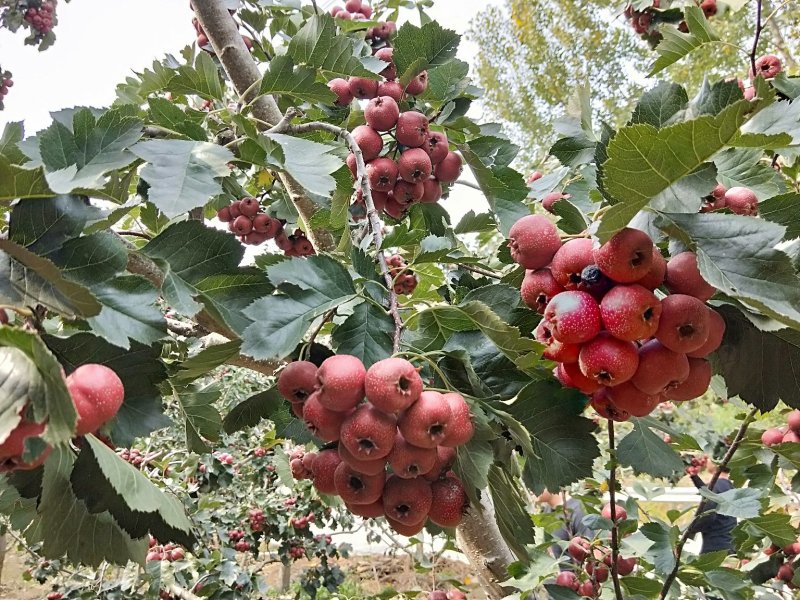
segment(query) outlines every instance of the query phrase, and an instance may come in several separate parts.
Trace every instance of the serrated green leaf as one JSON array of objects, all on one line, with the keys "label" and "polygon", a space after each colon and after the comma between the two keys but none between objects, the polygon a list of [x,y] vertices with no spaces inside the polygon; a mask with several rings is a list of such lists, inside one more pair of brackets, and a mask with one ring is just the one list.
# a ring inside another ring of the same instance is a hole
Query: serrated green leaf
[{"label": "serrated green leaf", "polygon": [[594,158],[596,149],[596,141],[590,139],[584,135],[561,138],[556,141],[550,149],[549,153],[558,159],[562,165],[573,168],[592,162]]},{"label": "serrated green leaf", "polygon": [[702,89],[698,95],[692,102],[691,110],[694,115],[713,115],[717,114],[727,106],[743,99],[743,92],[739,87],[737,80],[719,81],[708,87],[708,80],[704,80]]},{"label": "serrated green leaf", "polygon": [[480,510],[480,490],[484,490],[488,485],[488,474],[494,459],[492,448],[489,442],[473,438],[465,445],[456,448],[457,458],[452,468],[465,485],[465,490],[474,510]]},{"label": "serrated green leaf", "polygon": [[436,106],[441,106],[461,95],[466,90],[470,83],[468,76],[469,70],[469,64],[459,60],[454,59],[430,70],[428,74],[428,86],[422,98]]},{"label": "serrated green leaf", "polygon": [[654,63],[648,76],[652,76],[678,61],[694,50],[706,44],[719,41],[719,37],[711,28],[702,10],[695,6],[687,6],[684,13],[689,32],[683,33],[672,27],[664,27],[659,30],[663,36],[660,43],[656,46],[656,50],[660,56]]},{"label": "serrated green leaf", "polygon": [[23,410],[30,400],[40,403],[44,402],[45,385],[35,363],[21,350],[11,346],[0,346],[0,444],[1,446],[23,418]]},{"label": "serrated green leaf", "polygon": [[316,71],[309,67],[295,67],[290,55],[278,55],[269,62],[269,69],[263,76],[259,91],[260,95],[268,94],[273,95],[286,94],[306,101],[327,104],[333,104],[337,97],[324,83],[316,81]]},{"label": "serrated green leaf", "polygon": [[639,530],[647,539],[653,542],[649,547],[646,553],[647,559],[654,564],[656,573],[665,575],[671,572],[675,565],[675,557],[673,549],[677,543],[680,533],[677,526],[668,526],[658,520],[642,525]]},{"label": "serrated green leaf", "polygon": [[147,538],[134,539],[120,527],[109,513],[91,514],[84,502],[73,494],[70,479],[75,461],[72,451],[68,449],[55,448],[45,464],[41,495],[37,508],[37,519],[22,533],[29,544],[41,543],[40,555],[52,559],[61,559],[66,556],[71,562],[97,567],[103,560],[123,566],[130,562],[143,564],[148,545]]},{"label": "serrated green leaf", "polygon": [[328,14],[312,16],[292,38],[288,46],[287,55],[291,57],[296,65],[310,67],[334,76],[356,76],[377,79],[377,75],[366,69],[358,59],[354,56],[353,47],[347,37],[338,34],[335,22]]},{"label": "serrated green leaf", "polygon": [[176,380],[182,383],[187,383],[193,380],[206,375],[238,354],[241,346],[241,340],[235,340],[224,343],[212,345],[205,348],[196,354],[190,357],[178,365],[179,370],[175,376]]},{"label": "serrated green leaf", "polygon": [[190,139],[205,142],[208,138],[208,134],[201,125],[206,114],[187,108],[185,113],[179,106],[165,98],[153,97],[148,99],[148,116],[152,122],[178,134],[182,134]]},{"label": "serrated green leaf", "polygon": [[193,389],[176,391],[176,395],[180,403],[185,419],[187,445],[192,452],[205,453],[210,452],[210,447],[204,441],[218,442],[222,427],[222,418],[214,404],[220,397],[220,391],[212,387],[197,391]]},{"label": "serrated green leaf", "polygon": [[748,488],[736,488],[718,494],[711,491],[706,488],[700,488],[699,493],[705,498],[717,504],[714,510],[717,514],[739,518],[750,518],[757,517],[761,509],[761,501],[762,491],[758,489]]},{"label": "serrated green leaf", "polygon": [[107,512],[112,515],[116,523],[133,538],[145,538],[148,533],[159,540],[172,541],[190,549],[195,540],[191,523],[185,513],[182,505],[177,498],[160,490],[142,473],[93,436],[85,436],[85,443],[75,463],[70,479],[72,490],[85,504],[90,513],[94,514]]},{"label": "serrated green leaf", "polygon": [[199,52],[195,60],[194,67],[188,64],[179,66],[175,75],[173,70],[168,71],[172,77],[164,85],[164,89],[180,94],[197,95],[206,100],[224,100],[224,90],[217,65],[207,52]]},{"label": "serrated green leaf", "polygon": [[158,385],[167,378],[166,370],[160,359],[160,346],[146,346],[133,341],[128,351],[85,331],[68,337],[45,336],[44,341],[68,374],[81,365],[89,363],[102,364],[113,370],[123,383],[125,397],[121,408],[107,428],[113,441],[121,447],[129,446],[135,438],[145,436],[156,430],[171,424],[171,420],[164,416],[161,395]]},{"label": "serrated green leaf", "polygon": [[546,488],[553,492],[582,478],[591,476],[593,461],[600,453],[597,441],[591,432],[595,429],[594,423],[581,415],[586,400],[573,390],[563,388],[553,380],[539,380],[531,383],[522,390],[508,410],[530,433],[535,456],[525,456],[524,481],[535,491],[539,492]]},{"label": "serrated green leaf", "polygon": [[722,292],[789,326],[800,328],[800,282],[787,255],[773,248],[783,239],[784,227],[763,220],[734,215],[710,214],[699,215],[679,214],[661,214],[656,221],[659,228],[688,244],[695,246],[698,259],[698,267],[705,280]]},{"label": "serrated green leaf", "polygon": [[723,147],[736,133],[744,118],[749,104],[743,101],[727,107],[717,116],[705,116],[658,130],[646,123],[621,128],[608,145],[607,151],[609,158],[603,165],[603,183],[605,191],[619,201],[603,217],[597,235],[603,243],[629,223],[631,219],[653,199],[681,179],[694,171]]},{"label": "serrated green leaf", "polygon": [[777,195],[759,203],[759,214],[762,218],[772,222],[780,224],[786,228],[784,239],[794,239],[800,237],[800,194],[796,193],[786,193],[788,194]]},{"label": "serrated green leaf", "polygon": [[48,198],[55,195],[48,185],[43,168],[26,169],[13,164],[5,157],[0,156],[0,202],[5,202],[21,198]]},{"label": "serrated green leaf", "polygon": [[535,536],[524,493],[520,490],[520,482],[511,478],[499,465],[494,464],[489,468],[488,481],[488,488],[492,498],[495,509],[496,522],[503,538],[520,561],[527,562],[529,558],[526,544],[535,544]]},{"label": "serrated green leaf", "polygon": [[0,248],[3,252],[0,256],[0,300],[7,304],[22,306],[40,304],[65,316],[91,317],[100,313],[102,306],[96,297],[83,286],[65,279],[54,263],[8,240],[0,239]]},{"label": "serrated green leaf", "polygon": [[682,472],[684,468],[683,462],[678,454],[658,436],[653,433],[645,424],[634,418],[634,429],[620,440],[617,450],[618,459],[623,466],[632,467],[636,474],[646,473],[654,477],[670,477],[676,473]]},{"label": "serrated green leaf", "polygon": [[443,28],[437,22],[433,21],[419,27],[407,22],[402,25],[392,41],[393,49],[393,61],[397,69],[398,77],[402,84],[406,85],[417,75],[423,71],[443,64],[455,57],[459,42],[461,37],[453,31]]},{"label": "serrated green leaf", "polygon": [[800,100],[774,102],[762,110],[741,127],[742,142],[752,135],[756,136],[756,143],[760,144],[760,136],[776,136],[773,147],[794,146],[800,144]]},{"label": "serrated green leaf", "polygon": [[626,576],[620,578],[620,584],[625,591],[632,596],[639,596],[643,598],[649,598],[653,599],[658,598],[662,588],[662,583],[657,580],[648,578],[641,576]]},{"label": "serrated green leaf", "polygon": [[55,197],[42,200],[24,199],[15,205],[11,214],[9,229],[9,239],[40,255],[45,255],[60,248],[70,239],[78,237],[90,221],[101,218],[102,212],[98,209],[87,205],[81,197],[73,195],[60,195]]},{"label": "serrated green leaf", "polygon": [[664,82],[659,82],[656,86],[643,94],[634,111],[630,123],[635,124],[648,124],[660,128],[668,124],[673,117],[688,105],[688,95],[685,89],[676,83]]},{"label": "serrated green leaf", "polygon": [[339,353],[357,356],[368,369],[373,364],[392,355],[393,351],[393,341],[394,323],[391,317],[382,309],[369,302],[363,302],[354,308],[353,313],[340,325],[335,328],[332,335],[332,340]]},{"label": "serrated green leaf", "polygon": [[476,214],[472,209],[464,215],[454,229],[454,234],[463,234],[467,233],[491,231],[497,227],[493,216],[488,213],[482,213]]},{"label": "serrated green leaf", "polygon": [[800,95],[800,77],[789,77],[785,72],[781,72],[776,77],[771,80],[772,85],[779,91],[791,99],[797,99]]},{"label": "serrated green leaf", "polygon": [[791,514],[773,512],[760,516],[744,519],[738,523],[733,535],[736,535],[736,530],[740,530],[759,541],[765,537],[769,538],[772,543],[780,547],[783,547],[796,541],[796,536],[793,531],[791,525]]},{"label": "serrated green leaf", "polygon": [[319,196],[329,196],[336,187],[336,181],[332,175],[344,166],[343,161],[332,153],[336,148],[302,138],[273,133],[267,136],[278,143],[283,151],[284,159],[282,165],[283,169],[308,191]]},{"label": "serrated green leaf", "polygon": [[149,140],[137,144],[130,149],[135,155],[149,163],[141,170],[141,177],[150,184],[149,200],[168,217],[173,218],[196,207],[203,206],[211,197],[222,193],[222,188],[217,179],[231,174],[227,163],[234,160],[234,155],[227,149],[213,143],[181,140]]},{"label": "serrated green leaf", "polygon": [[229,434],[258,425],[262,419],[272,419],[273,415],[286,403],[285,399],[279,394],[275,388],[270,388],[244,400],[232,408],[224,418],[223,425],[225,432]]},{"label": "serrated green leaf", "polygon": [[769,164],[762,162],[764,154],[762,149],[740,149],[730,148],[715,156],[714,163],[717,167],[717,174],[719,182],[727,188],[739,186],[750,188],[761,200],[780,194],[785,191],[786,187],[781,177]]}]

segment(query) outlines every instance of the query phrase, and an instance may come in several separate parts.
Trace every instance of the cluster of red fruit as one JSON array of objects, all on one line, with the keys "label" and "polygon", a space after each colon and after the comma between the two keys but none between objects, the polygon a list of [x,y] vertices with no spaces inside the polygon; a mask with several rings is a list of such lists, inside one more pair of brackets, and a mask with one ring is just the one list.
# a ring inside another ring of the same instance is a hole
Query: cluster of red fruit
[{"label": "cluster of red fruit", "polygon": [[147,463],[147,457],[141,453],[141,451],[137,449],[129,449],[125,448],[118,452],[118,455],[124,460],[129,463],[138,468]]},{"label": "cluster of red fruit", "polygon": [[764,550],[765,554],[770,555],[781,553],[785,556],[786,561],[779,566],[775,579],[784,582],[791,589],[800,589],[800,586],[794,585],[793,580],[796,572],[800,567],[797,563],[797,557],[800,556],[800,537],[796,541],[781,548],[773,544],[768,547]]},{"label": "cluster of red fruit", "polygon": [[250,542],[244,539],[246,534],[245,532],[239,529],[234,530],[228,530],[228,536],[229,540],[233,543],[235,550],[241,552],[245,552],[250,550],[252,546]]},{"label": "cluster of red fruit", "polygon": [[214,452],[213,456],[222,464],[230,466],[234,464],[234,457],[230,453],[224,452]]},{"label": "cluster of red fruit", "polygon": [[288,549],[288,553],[290,557],[294,560],[299,560],[305,558],[305,550],[302,545],[296,544],[298,545],[291,545]]},{"label": "cluster of red fruit", "polygon": [[[359,0],[347,0],[344,6],[334,6],[330,9],[330,13],[333,17],[344,20],[354,20],[358,21],[365,20],[369,20],[373,14],[373,8],[368,4]],[[380,23],[381,27],[388,27],[381,32],[385,33],[382,39],[388,39],[396,30],[396,25],[393,21],[390,27],[388,23]]]},{"label": "cluster of red fruit", "polygon": [[415,290],[418,284],[418,279],[412,270],[408,269],[408,265],[401,255],[394,254],[386,260],[389,267],[389,272],[394,282],[394,290],[396,294],[412,294]]},{"label": "cluster of red fruit", "polygon": [[457,589],[454,589],[447,592],[440,590],[433,591],[427,594],[427,600],[466,600],[467,596],[461,591]]},{"label": "cluster of red fruit", "polygon": [[306,256],[316,254],[313,246],[302,231],[298,229],[291,235],[286,235],[283,222],[268,215],[264,212],[258,200],[250,196],[236,201],[218,211],[217,216],[219,220],[228,224],[228,230],[238,236],[242,243],[248,245],[259,245],[273,238],[280,251],[284,251],[286,256]]},{"label": "cluster of red fruit", "polygon": [[251,530],[254,532],[262,532],[264,529],[265,521],[265,517],[264,513],[262,509],[251,509],[248,514],[248,518]]},{"label": "cluster of red fruit", "polygon": [[[197,46],[202,49],[214,55],[214,51],[206,34],[198,18],[194,16],[192,23],[195,29],[197,36]],[[249,51],[253,46],[253,40],[247,36],[242,35],[242,38]],[[236,11],[236,10],[229,9],[229,13],[232,18]],[[190,9],[194,12],[194,6],[190,3]]]},{"label": "cluster of red fruit", "polygon": [[25,11],[24,20],[37,32],[42,35],[49,33],[53,28],[55,21],[55,7],[58,0],[46,0],[37,7],[31,6]]},{"label": "cluster of red fruit", "polygon": [[314,523],[315,517],[313,513],[308,513],[307,515],[300,517],[291,517],[289,521],[290,526],[294,527],[296,529],[305,529],[309,524]]},{"label": "cluster of red fruit", "polygon": [[[12,73],[9,71],[2,71],[0,74],[0,104],[2,101],[8,94],[11,88],[14,84],[12,77]],[[0,323],[6,322],[8,321],[2,321],[2,317],[0,317]],[[6,311],[2,311],[3,313]]]},{"label": "cluster of red fruit", "polygon": [[786,426],[778,428],[772,428],[765,430],[761,437],[762,443],[768,447],[787,442],[800,443],[800,410],[795,410],[787,415]]},{"label": "cluster of red fruit", "polygon": [[[651,6],[638,10],[632,5],[628,5],[625,10],[624,14],[631,26],[637,34],[648,40],[651,44],[655,44],[662,39],[662,35],[657,28],[662,21],[659,17],[660,11],[662,4],[661,0],[653,0]],[[704,0],[698,4],[703,11],[706,19],[709,19],[717,14],[718,8],[716,0]],[[685,21],[680,21],[677,27],[680,32],[688,33],[688,27]]]},{"label": "cluster of red fruit", "polygon": [[[575,537],[568,543],[567,552],[574,561],[582,566],[582,573],[583,577],[574,571],[568,570],[563,571],[557,576],[555,581],[557,585],[570,588],[581,596],[595,598],[599,597],[601,584],[608,580],[613,560],[613,555],[610,549],[593,543],[582,537]],[[636,557],[624,558],[618,555],[616,563],[617,573],[621,576],[626,576],[632,573],[637,563]],[[617,522],[627,519],[627,513],[623,507],[616,505],[615,513]],[[606,505],[603,509],[601,515],[607,519],[611,519],[610,505]]]},{"label": "cluster of red fruit", "polygon": [[[124,400],[124,386],[114,371],[104,365],[94,364],[85,364],[65,378],[66,385],[75,407],[78,417],[76,428],[76,436],[82,436],[95,432],[117,414]],[[24,417],[19,423],[0,444],[0,472],[35,469],[44,462],[52,449],[48,447],[38,458],[31,462],[25,462],[22,457],[24,452],[26,439],[39,436],[45,431],[46,423],[36,423]],[[26,406],[20,412],[25,412]]]},{"label": "cluster of red fruit", "polygon": [[689,475],[697,475],[701,469],[705,468],[708,462],[708,457],[704,455],[700,457],[693,457],[687,458],[688,464],[685,469],[686,473]]},{"label": "cluster of red fruit", "polygon": [[[557,229],[545,215],[528,215],[511,227],[509,244],[513,260],[528,269],[520,289],[526,304],[544,316],[534,333],[536,339],[544,345],[544,357],[559,363],[554,372],[560,383],[592,396],[591,404],[602,417],[620,420],[649,414],[662,400],[685,401],[701,396],[708,387],[713,372],[706,357],[720,346],[726,324],[719,314],[704,303],[716,292],[700,275],[695,254],[691,252],[678,253],[667,263],[648,235],[636,229],[625,228],[598,249],[590,238],[573,238],[562,245]],[[653,292],[663,283],[671,294],[660,300]]]},{"label": "cluster of red fruit", "polygon": [[712,191],[710,195],[703,198],[703,204],[699,212],[710,212],[726,208],[735,214],[746,216],[758,216],[758,199],[755,193],[751,189],[744,187],[734,187],[727,189],[722,184],[718,184]]},{"label": "cluster of red fruit", "polygon": [[160,545],[156,539],[151,536],[149,542],[149,550],[146,556],[146,561],[167,561],[171,562],[185,559],[185,552],[183,548],[171,543]]},{"label": "cluster of red fruit", "polygon": [[[319,368],[307,361],[293,362],[284,369],[278,380],[278,390],[292,405],[293,410],[316,436],[326,442],[338,442],[338,448],[294,457],[290,464],[296,478],[310,478],[320,493],[340,495],[352,513],[366,518],[385,516],[393,529],[404,536],[414,535],[424,527],[426,518],[443,527],[454,527],[460,522],[467,500],[462,482],[448,470],[455,458],[454,448],[468,443],[474,432],[468,404],[460,394],[423,390],[423,383],[418,371],[409,361],[399,358],[390,358],[377,362],[367,370],[358,358],[350,355],[336,355],[325,360]],[[393,473],[387,477],[386,464]]]},{"label": "cluster of red fruit", "polygon": [[773,78],[783,71],[783,67],[780,58],[771,54],[760,56],[755,62],[755,73],[750,69],[748,75],[751,85],[747,86],[744,80],[737,78],[738,87],[742,90],[745,100],[752,101],[755,97],[755,88],[752,84],[756,76],[761,77],[767,80]]}]

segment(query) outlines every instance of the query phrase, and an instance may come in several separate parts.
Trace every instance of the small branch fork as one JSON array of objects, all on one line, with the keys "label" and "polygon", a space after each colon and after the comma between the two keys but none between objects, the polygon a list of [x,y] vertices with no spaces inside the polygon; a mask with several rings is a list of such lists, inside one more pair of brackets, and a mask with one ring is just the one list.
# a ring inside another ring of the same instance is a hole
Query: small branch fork
[{"label": "small branch fork", "polygon": [[383,239],[383,225],[374,203],[366,174],[366,170],[363,154],[354,137],[345,129],[326,122],[312,122],[292,125],[290,121],[301,113],[291,106],[276,126],[270,128],[269,133],[283,133],[302,134],[314,131],[325,131],[345,140],[351,152],[356,156],[356,178],[366,205],[368,217],[380,269],[389,290],[389,311],[394,320],[395,326],[393,345],[395,354],[400,350],[400,337],[404,325],[400,315],[397,297],[393,285],[393,279],[390,273],[385,255],[382,249]]},{"label": "small branch fork", "polygon": [[612,559],[610,568],[616,600],[624,600],[620,584],[617,563],[619,555],[619,534],[617,518],[616,493],[616,483],[617,460],[615,446],[615,437],[614,420],[608,419],[608,430],[610,461],[610,468],[608,481],[611,518],[612,523],[611,534],[611,543]]},{"label": "small branch fork", "polygon": [[[675,551],[675,566],[665,580],[659,599],[665,600],[673,583],[677,576],[681,562],[682,551],[690,535],[690,532],[698,520],[704,513],[702,501],[696,510],[691,522],[686,528],[679,541]],[[721,469],[727,466],[743,440],[749,426],[754,421],[758,408],[753,408],[748,414],[742,423],[729,449],[719,464],[716,472],[706,487],[712,491],[720,476]]]}]

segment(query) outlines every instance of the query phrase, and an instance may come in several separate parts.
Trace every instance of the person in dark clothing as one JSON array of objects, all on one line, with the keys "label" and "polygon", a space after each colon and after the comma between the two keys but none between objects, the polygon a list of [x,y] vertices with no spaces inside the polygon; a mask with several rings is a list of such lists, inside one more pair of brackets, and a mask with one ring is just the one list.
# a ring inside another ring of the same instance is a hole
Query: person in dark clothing
[{"label": "person in dark clothing", "polygon": [[[730,516],[716,514],[717,504],[705,498],[700,504],[702,516],[690,527],[690,535],[702,533],[702,541],[701,554],[725,550],[731,554],[736,552],[733,545],[732,531],[737,524],[737,518]],[[729,478],[729,469],[724,466],[719,469],[719,476],[713,487],[713,492],[719,494],[730,490],[734,487]],[[692,474],[691,479],[698,489],[706,488],[706,483],[696,474]]]}]

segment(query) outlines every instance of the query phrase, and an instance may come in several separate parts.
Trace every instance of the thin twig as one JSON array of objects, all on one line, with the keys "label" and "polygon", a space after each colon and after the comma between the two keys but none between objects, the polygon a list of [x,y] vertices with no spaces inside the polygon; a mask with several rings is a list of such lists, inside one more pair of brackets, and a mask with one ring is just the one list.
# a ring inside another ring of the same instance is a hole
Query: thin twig
[{"label": "thin twig", "polygon": [[487,270],[477,267],[461,263],[457,263],[458,267],[468,271],[474,272],[481,275],[498,280],[502,279],[502,276]]},{"label": "thin twig", "polygon": [[362,152],[357,142],[350,132],[345,129],[326,122],[311,122],[294,125],[290,124],[291,119],[299,113],[296,109],[290,108],[278,124],[270,129],[270,133],[284,133],[303,134],[315,131],[325,131],[345,140],[356,159],[356,178],[361,190],[366,207],[378,262],[389,291],[389,312],[393,318],[395,325],[393,345],[395,353],[399,351],[401,335],[404,325],[399,311],[397,295],[394,291],[392,278],[385,255],[382,249],[383,241],[383,225],[374,203],[366,174],[366,167]]},{"label": "thin twig", "polygon": [[479,191],[481,191],[481,189],[478,185],[468,181],[461,179],[459,179],[454,183],[458,184],[475,189]]},{"label": "thin twig", "polygon": [[762,16],[762,0],[756,0],[756,21],[755,32],[752,49],[750,55],[750,61],[753,81],[757,77],[756,66],[756,55],[761,33],[763,29]]},{"label": "thin twig", "polygon": [[612,523],[611,534],[611,543],[612,559],[610,568],[616,600],[624,600],[620,584],[617,563],[619,555],[619,533],[617,520],[616,501],[616,478],[617,462],[615,446],[615,438],[614,421],[609,418],[608,423],[609,451],[611,459],[609,477],[608,481],[611,518]]},{"label": "thin twig", "polygon": [[128,236],[137,237],[144,239],[151,240],[152,236],[146,233],[128,230],[115,230],[114,232],[120,235]]},{"label": "thin twig", "polygon": [[[660,600],[665,600],[673,583],[677,576],[681,562],[681,557],[684,546],[688,540],[692,529],[696,523],[704,514],[704,509],[702,501],[696,510],[692,520],[685,530],[679,541],[675,551],[675,565],[672,571],[666,578],[659,597]],[[718,465],[716,472],[706,487],[712,492],[719,478],[723,468],[726,468],[743,439],[749,426],[753,421],[757,412],[758,408],[753,408],[742,423],[730,447],[720,463]]]},{"label": "thin twig", "polygon": [[311,0],[312,4],[315,14],[319,15],[320,13],[316,0]]},{"label": "thin twig", "polygon": [[[334,308],[324,314],[322,319],[318,326],[313,330],[308,340],[304,346],[310,350],[310,349],[316,338],[326,323],[330,321],[336,313],[338,309]],[[301,352],[300,360],[305,360],[305,351]]]}]

